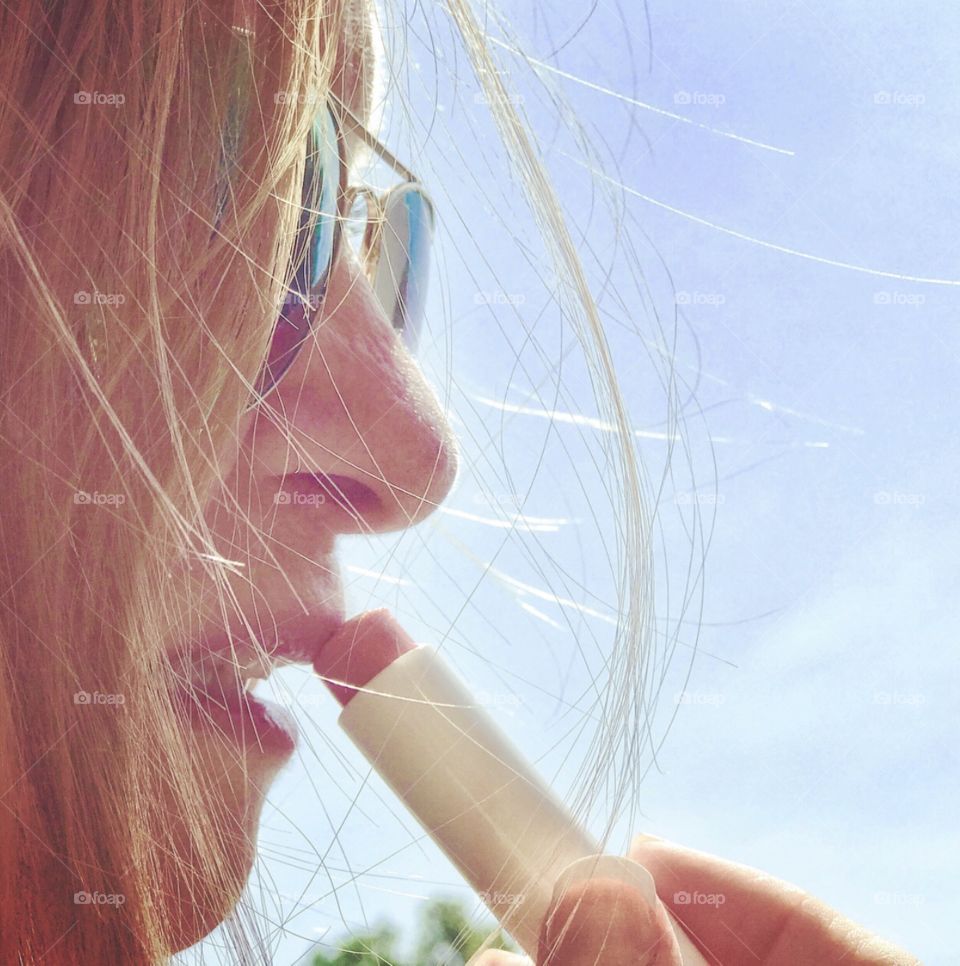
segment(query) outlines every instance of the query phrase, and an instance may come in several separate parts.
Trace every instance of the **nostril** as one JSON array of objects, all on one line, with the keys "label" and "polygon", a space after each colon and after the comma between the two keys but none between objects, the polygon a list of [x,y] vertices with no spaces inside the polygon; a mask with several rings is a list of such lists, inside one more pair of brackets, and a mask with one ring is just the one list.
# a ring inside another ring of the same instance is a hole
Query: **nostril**
[{"label": "nostril", "polygon": [[337,474],[309,473],[295,473],[283,476],[282,491],[291,497],[291,502],[298,502],[337,506],[354,517],[368,518],[380,512],[382,508],[381,500],[371,488],[351,477]]}]

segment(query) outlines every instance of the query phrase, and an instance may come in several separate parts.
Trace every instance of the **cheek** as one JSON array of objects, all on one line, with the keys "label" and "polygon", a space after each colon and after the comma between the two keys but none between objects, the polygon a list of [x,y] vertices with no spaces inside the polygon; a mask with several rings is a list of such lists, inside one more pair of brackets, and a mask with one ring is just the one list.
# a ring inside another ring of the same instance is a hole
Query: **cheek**
[{"label": "cheek", "polygon": [[223,626],[224,614],[229,618],[230,626],[239,633],[238,614],[254,614],[262,608],[261,586],[266,582],[264,575],[264,549],[284,536],[272,532],[271,516],[275,516],[271,493],[260,492],[255,487],[241,493],[235,483],[250,479],[250,472],[241,472],[235,457],[233,463],[233,479],[226,481],[219,494],[204,509],[204,523],[212,538],[213,550],[224,562],[216,563],[189,554],[172,563],[165,591],[170,610],[179,623],[171,627],[165,645],[169,652],[185,648],[200,637],[201,631]]},{"label": "cheek", "polygon": [[309,633],[309,622],[298,600],[309,599],[314,608],[338,606],[343,588],[333,554],[336,536],[320,506],[314,513],[309,506],[290,507],[275,504],[276,497],[283,492],[279,484],[261,482],[252,499],[239,502],[246,514],[220,507],[207,518],[218,554],[236,566],[222,568],[219,580],[199,561],[183,562],[171,573],[168,583],[169,612],[178,615],[179,625],[171,627],[165,645],[168,651],[180,650],[210,634],[218,636],[227,628],[240,639],[247,639],[249,627],[267,648],[272,646],[288,630]]}]

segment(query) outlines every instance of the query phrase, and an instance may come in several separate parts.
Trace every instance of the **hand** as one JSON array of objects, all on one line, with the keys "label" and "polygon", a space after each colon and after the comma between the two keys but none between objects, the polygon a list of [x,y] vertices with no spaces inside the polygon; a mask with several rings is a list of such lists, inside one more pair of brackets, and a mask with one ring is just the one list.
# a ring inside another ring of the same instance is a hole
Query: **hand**
[{"label": "hand", "polygon": [[[835,962],[848,966],[918,966],[919,960],[870,933],[796,887],[758,871],[646,836],[636,838],[628,856],[652,872],[660,901],[653,909],[639,890],[607,878],[572,884],[554,904],[541,936],[537,966],[683,966],[665,906],[697,944],[708,963],[724,966],[826,966]],[[531,960],[505,952],[487,951],[474,966],[529,966]]]}]

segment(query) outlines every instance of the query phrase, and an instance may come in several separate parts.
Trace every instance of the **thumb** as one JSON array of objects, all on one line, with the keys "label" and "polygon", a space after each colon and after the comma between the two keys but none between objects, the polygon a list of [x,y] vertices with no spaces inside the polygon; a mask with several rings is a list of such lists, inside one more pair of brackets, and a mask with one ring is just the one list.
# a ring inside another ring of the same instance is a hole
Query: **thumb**
[{"label": "thumb", "polygon": [[550,910],[541,933],[537,961],[540,966],[591,966],[602,963],[606,966],[682,966],[682,958],[666,910],[657,897],[653,878],[643,866],[628,859],[612,856],[592,856],[571,865],[557,882]]}]

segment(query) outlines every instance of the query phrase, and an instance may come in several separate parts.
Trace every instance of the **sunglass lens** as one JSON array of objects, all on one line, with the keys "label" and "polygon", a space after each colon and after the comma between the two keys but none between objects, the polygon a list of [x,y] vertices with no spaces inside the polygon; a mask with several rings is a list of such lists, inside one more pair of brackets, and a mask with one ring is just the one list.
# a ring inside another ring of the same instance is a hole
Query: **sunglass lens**
[{"label": "sunglass lens", "polygon": [[306,163],[302,199],[303,209],[288,276],[291,280],[274,332],[266,364],[257,384],[257,394],[262,395],[274,385],[292,363],[307,336],[326,289],[334,253],[341,171],[341,165],[336,124],[329,109],[325,109],[314,123],[309,152]]},{"label": "sunglass lens", "polygon": [[260,397],[271,389],[289,367],[310,330],[310,312],[308,307],[291,293],[288,296],[275,326],[267,360],[256,385],[256,393]]},{"label": "sunglass lens", "polygon": [[379,256],[372,280],[374,290],[387,315],[410,349],[415,350],[419,342],[423,320],[430,264],[430,252],[434,228],[434,215],[431,203],[418,185],[408,184],[393,190],[385,202]]}]

